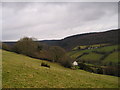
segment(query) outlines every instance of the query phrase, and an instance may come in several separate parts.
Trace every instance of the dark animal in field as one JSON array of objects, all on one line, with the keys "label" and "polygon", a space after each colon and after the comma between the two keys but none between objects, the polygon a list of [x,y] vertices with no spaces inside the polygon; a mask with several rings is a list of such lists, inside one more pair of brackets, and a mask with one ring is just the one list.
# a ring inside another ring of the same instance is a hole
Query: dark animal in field
[{"label": "dark animal in field", "polygon": [[42,66],[50,68],[50,65],[49,65],[45,63],[41,63],[41,67]]}]

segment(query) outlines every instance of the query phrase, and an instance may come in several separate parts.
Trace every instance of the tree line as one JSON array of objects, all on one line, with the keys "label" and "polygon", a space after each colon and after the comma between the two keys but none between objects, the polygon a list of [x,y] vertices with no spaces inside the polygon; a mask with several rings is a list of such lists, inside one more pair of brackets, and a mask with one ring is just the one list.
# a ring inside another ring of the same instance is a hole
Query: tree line
[{"label": "tree line", "polygon": [[56,62],[60,64],[65,67],[75,69],[80,69],[94,73],[100,74],[104,74],[116,76],[120,76],[120,72],[119,74],[118,70],[119,72],[118,67],[117,68],[115,67],[105,66],[107,67],[96,66],[92,66],[84,64],[87,62],[78,62],[78,66],[73,67],[72,63],[74,60],[74,59],[67,55],[67,54],[66,50],[58,46],[49,46],[43,43],[37,42],[37,40],[33,38],[23,37],[25,38],[22,38],[15,43],[14,45],[10,46],[4,43],[2,43],[2,49],[9,51],[15,52],[16,53],[21,54],[34,58],[38,59],[45,60],[52,62]]},{"label": "tree line", "polygon": [[25,55],[30,57],[39,59],[46,60],[53,62],[56,62],[64,66],[69,68],[70,66],[71,68],[73,59],[69,56],[68,56],[66,51],[64,51],[66,50],[58,46],[49,46],[45,44],[38,42],[37,41],[35,38],[23,37],[25,38],[22,38],[16,42],[13,46],[10,46],[4,43],[2,43],[2,49],[14,52],[16,53]]}]

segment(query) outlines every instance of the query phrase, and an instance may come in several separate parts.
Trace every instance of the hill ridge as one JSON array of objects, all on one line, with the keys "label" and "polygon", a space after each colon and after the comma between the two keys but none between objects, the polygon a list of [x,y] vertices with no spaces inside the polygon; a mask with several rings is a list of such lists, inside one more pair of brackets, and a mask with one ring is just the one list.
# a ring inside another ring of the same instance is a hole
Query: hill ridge
[{"label": "hill ridge", "polygon": [[[120,30],[120,29],[113,29],[115,30],[111,30],[100,32],[94,32],[79,34],[66,37],[62,39],[56,40],[38,40],[38,42],[48,44],[46,45],[57,46],[62,46],[60,47],[67,49],[65,50],[70,50],[77,46],[78,45],[88,45],[92,44],[90,45],[97,44],[107,43],[114,44],[119,44],[118,39],[120,36],[118,36],[118,34]],[[15,42],[11,41],[13,42],[2,42],[8,44],[8,45],[12,45],[17,42]]]}]

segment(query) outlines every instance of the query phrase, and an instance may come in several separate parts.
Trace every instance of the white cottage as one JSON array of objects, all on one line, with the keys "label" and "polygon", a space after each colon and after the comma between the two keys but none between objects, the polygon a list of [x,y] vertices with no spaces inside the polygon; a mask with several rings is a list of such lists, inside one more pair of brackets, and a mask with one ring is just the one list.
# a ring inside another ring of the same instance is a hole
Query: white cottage
[{"label": "white cottage", "polygon": [[73,63],[74,66],[77,66],[78,64],[75,60]]}]

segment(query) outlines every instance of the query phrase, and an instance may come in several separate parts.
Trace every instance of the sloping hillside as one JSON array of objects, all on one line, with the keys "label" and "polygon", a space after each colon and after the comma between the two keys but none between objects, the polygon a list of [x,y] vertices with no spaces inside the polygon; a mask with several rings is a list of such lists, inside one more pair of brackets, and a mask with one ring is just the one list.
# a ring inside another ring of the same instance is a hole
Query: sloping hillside
[{"label": "sloping hillside", "polygon": [[119,38],[118,33],[120,30],[118,29],[116,30],[111,30],[104,32],[100,32],[88,33],[75,35],[68,37],[65,38],[61,40],[54,40],[56,41],[52,40],[42,41],[42,42],[47,44],[50,45],[58,45],[66,49],[66,50],[70,50],[76,46],[81,45],[85,45],[100,44],[107,43],[114,44],[118,44],[119,43],[118,40],[118,36]]},{"label": "sloping hillside", "polygon": [[[118,86],[118,77],[111,76],[105,75],[95,74],[91,73],[81,70],[73,70],[66,68],[63,67],[57,64],[44,61],[36,59],[30,58],[26,56],[21,55],[6,51],[4,51],[2,52],[3,58],[2,56],[3,62],[3,88],[117,88]],[[40,66],[40,64],[43,62],[45,62],[50,65],[50,68]]]},{"label": "sloping hillside", "polygon": [[[118,40],[119,37],[118,34],[120,30],[120,29],[115,29],[117,30],[110,30],[103,32],[99,32],[87,33],[81,34],[70,36],[60,40],[49,40],[37,41],[43,43],[44,43],[48,45],[57,46],[62,46],[60,47],[67,49],[65,50],[70,50],[75,47],[79,45],[85,45],[100,44],[106,43],[113,44],[117,44],[119,43]],[[11,46],[17,42],[3,42]]]},{"label": "sloping hillside", "polygon": [[[118,46],[120,45],[118,45],[104,46],[96,48],[94,48],[92,47],[96,45],[91,45],[91,50],[87,45],[86,47],[88,47],[88,49],[82,49],[84,50],[74,47],[76,48],[72,50],[74,51],[69,52],[69,55],[79,61],[83,62],[83,61],[88,63],[100,65],[107,65],[112,64],[112,66],[116,66],[118,63],[118,53],[120,53]],[[85,47],[85,46],[82,46],[80,47]]]}]

